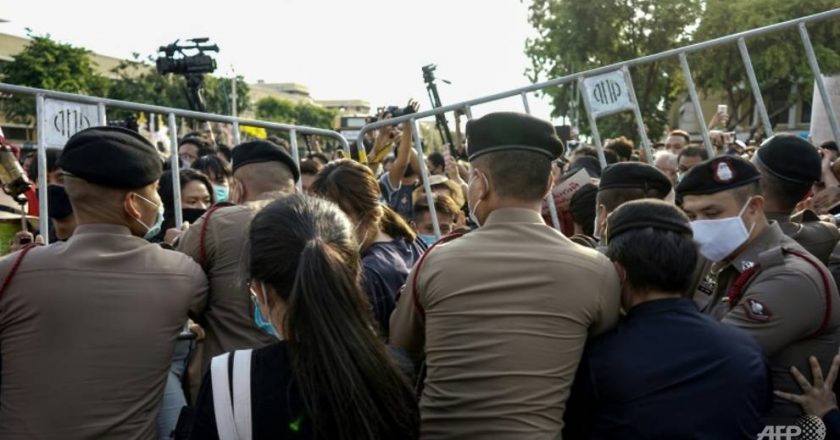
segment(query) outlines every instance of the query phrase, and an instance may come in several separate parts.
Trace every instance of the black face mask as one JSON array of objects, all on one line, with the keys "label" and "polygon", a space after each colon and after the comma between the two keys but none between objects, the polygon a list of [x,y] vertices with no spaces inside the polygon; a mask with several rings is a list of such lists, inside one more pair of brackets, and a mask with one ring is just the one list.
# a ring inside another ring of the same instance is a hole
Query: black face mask
[{"label": "black face mask", "polygon": [[61,220],[73,214],[73,209],[66,192],[63,186],[55,185],[48,185],[48,214],[51,219]]},{"label": "black face mask", "polygon": [[195,223],[206,211],[205,209],[186,208],[182,210],[183,221],[188,222],[191,224]]}]

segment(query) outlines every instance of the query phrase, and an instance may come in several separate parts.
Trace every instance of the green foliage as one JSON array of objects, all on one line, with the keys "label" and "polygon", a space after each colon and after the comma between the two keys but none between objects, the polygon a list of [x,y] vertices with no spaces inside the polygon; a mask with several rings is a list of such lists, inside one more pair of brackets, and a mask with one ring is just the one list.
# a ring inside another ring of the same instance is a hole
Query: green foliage
[{"label": "green foliage", "polygon": [[327,129],[333,129],[337,115],[336,111],[304,102],[298,103],[272,97],[266,97],[259,100],[256,104],[256,117],[259,119],[283,123],[309,126]]},{"label": "green foliage", "polygon": [[[103,96],[108,86],[108,80],[97,73],[87,50],[52,40],[49,35],[43,36],[30,35],[31,40],[24,50],[16,56],[14,60],[2,67],[3,81],[12,84],[68,92]],[[2,101],[2,111],[13,121],[30,124],[35,111],[33,98],[16,96]]]},{"label": "green foliage", "polygon": [[[801,96],[807,103],[812,96],[813,76],[808,66],[798,29],[792,29],[746,40],[755,72],[770,113],[782,113],[786,116],[786,105],[772,107],[772,102],[794,104]],[[836,0],[791,1],[787,0],[707,0],[706,10],[693,38],[698,42],[729,34],[785,21],[831,9],[837,6]],[[691,58],[692,69],[696,85],[707,94],[718,93],[725,97],[734,117],[730,121],[730,127],[746,122],[753,113],[754,101],[737,46],[734,44],[708,51]],[[823,75],[840,72],[840,53],[836,42],[840,39],[840,23],[835,18],[808,26],[809,32]]]},{"label": "green foliage", "polygon": [[[531,80],[535,82],[639,57],[687,44],[689,36],[687,30],[696,24],[702,9],[702,0],[534,0],[529,9],[529,20],[539,33],[539,37],[526,41],[526,53],[533,63],[528,72]],[[675,85],[677,65],[664,60],[631,69],[637,98],[651,137],[656,138],[664,129],[670,101],[663,99]],[[603,138],[621,135],[638,137],[631,113],[626,113],[599,120],[599,127]],[[579,105],[576,101],[576,90],[571,85],[549,89],[545,92],[553,98],[554,116],[570,116]],[[582,131],[587,130],[588,124],[581,118]]]}]

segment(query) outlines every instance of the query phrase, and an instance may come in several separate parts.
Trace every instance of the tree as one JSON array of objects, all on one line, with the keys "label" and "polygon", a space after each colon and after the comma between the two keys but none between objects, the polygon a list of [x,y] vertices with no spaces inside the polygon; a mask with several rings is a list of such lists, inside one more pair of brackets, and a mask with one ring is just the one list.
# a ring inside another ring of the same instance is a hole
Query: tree
[{"label": "tree", "polygon": [[[813,90],[813,76],[808,66],[798,30],[794,29],[746,40],[755,72],[770,114],[785,115],[787,108],[802,98],[809,103]],[[702,41],[729,34],[772,24],[828,10],[837,6],[836,0],[814,0],[794,2],[787,0],[707,0],[706,9],[694,37],[695,41]],[[691,59],[693,73],[697,86],[707,94],[718,93],[722,95],[731,109],[730,127],[749,122],[754,110],[754,99],[737,46],[733,44],[705,52]],[[840,55],[836,43],[840,38],[840,23],[833,19],[807,27],[823,74],[840,72]]]},{"label": "tree", "polygon": [[256,102],[256,115],[258,119],[296,125],[302,125],[328,129],[333,129],[337,115],[336,111],[304,102],[298,103],[272,97],[266,97]]},{"label": "tree", "polygon": [[[37,36],[30,34],[31,41],[12,61],[2,67],[3,81],[7,83],[59,91],[102,96],[107,89],[108,83],[107,79],[97,73],[87,50],[52,40],[49,35]],[[34,100],[28,97],[14,97],[0,101],[2,110],[9,119],[22,123],[31,123],[35,110]]]},{"label": "tree", "polygon": [[[702,0],[534,0],[529,9],[529,22],[538,30],[539,36],[526,42],[526,52],[532,64],[527,73],[533,82],[561,76],[682,46],[688,42],[690,36],[687,30],[696,25],[702,10]],[[670,102],[668,97],[680,77],[676,74],[677,66],[674,62],[662,61],[645,64],[631,69],[637,98],[651,138],[658,138],[663,131]],[[624,113],[599,120],[599,128],[603,138],[621,135],[630,136],[637,135],[632,113]],[[551,88],[543,92],[552,97],[554,107],[553,116],[569,116],[578,105],[573,86]],[[581,129],[586,130],[589,124],[581,117]]]}]

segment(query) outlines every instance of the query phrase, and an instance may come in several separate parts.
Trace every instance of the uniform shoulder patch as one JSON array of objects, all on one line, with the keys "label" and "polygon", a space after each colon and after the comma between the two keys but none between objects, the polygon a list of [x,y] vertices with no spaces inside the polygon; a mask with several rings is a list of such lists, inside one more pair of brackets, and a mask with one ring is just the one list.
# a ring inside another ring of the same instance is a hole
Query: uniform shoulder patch
[{"label": "uniform shoulder patch", "polygon": [[758,322],[768,322],[772,316],[772,313],[768,307],[759,300],[752,298],[748,298],[742,303],[742,307],[744,308],[746,315],[749,319]]}]

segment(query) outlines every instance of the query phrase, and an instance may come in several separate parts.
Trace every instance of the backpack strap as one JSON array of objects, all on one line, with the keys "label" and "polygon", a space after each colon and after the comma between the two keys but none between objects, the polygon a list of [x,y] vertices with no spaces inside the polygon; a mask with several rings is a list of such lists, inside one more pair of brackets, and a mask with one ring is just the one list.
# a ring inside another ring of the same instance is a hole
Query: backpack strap
[{"label": "backpack strap", "polygon": [[229,205],[219,205],[217,204],[212,207],[206,211],[201,227],[199,237],[199,264],[206,270],[205,266],[207,262],[206,245],[206,235],[211,216],[215,212],[219,209],[223,207]]},{"label": "backpack strap", "polygon": [[414,269],[414,273],[412,279],[412,300],[415,308],[422,320],[425,320],[425,310],[419,300],[417,288],[419,273],[426,258],[438,245],[446,243],[465,235],[465,232],[456,232],[443,237],[429,247],[417,263]]},{"label": "backpack strap", "polygon": [[29,243],[22,247],[19,252],[17,257],[10,270],[3,282],[2,286],[0,286],[0,298],[3,295],[13,279],[21,264],[26,254],[32,249],[41,245],[34,243]]},{"label": "backpack strap", "polygon": [[[223,354],[213,358],[211,364],[211,374],[214,408],[217,430],[220,440],[252,440],[251,379],[251,366],[252,350],[248,349]],[[232,377],[229,373],[231,368],[232,363]]]}]

